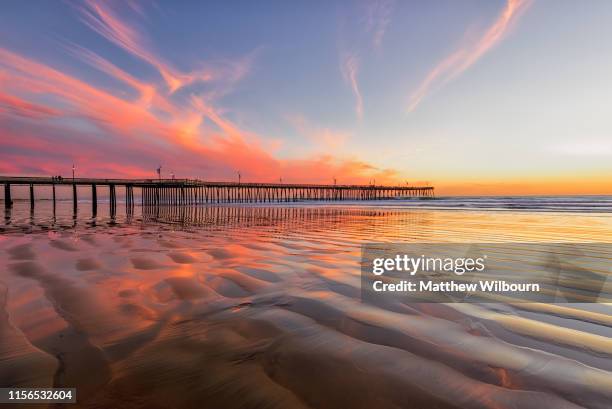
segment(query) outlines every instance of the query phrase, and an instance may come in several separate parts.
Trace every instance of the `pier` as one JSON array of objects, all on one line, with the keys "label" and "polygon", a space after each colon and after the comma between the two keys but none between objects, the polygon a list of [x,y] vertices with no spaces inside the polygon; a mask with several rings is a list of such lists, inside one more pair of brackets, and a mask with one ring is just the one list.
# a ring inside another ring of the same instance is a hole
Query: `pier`
[{"label": "pier", "polygon": [[72,200],[75,213],[78,205],[77,186],[90,186],[92,214],[96,216],[98,200],[97,188],[101,186],[108,187],[110,212],[115,214],[117,202],[117,187],[124,189],[126,209],[129,213],[135,203],[134,189],[140,191],[140,205],[145,206],[175,206],[230,203],[259,203],[317,201],[374,200],[417,197],[428,198],[434,197],[434,188],[430,186],[341,185],[265,183],[213,182],[194,179],[112,179],[90,178],[28,177],[18,177],[0,176],[0,182],[4,187],[4,206],[9,209],[12,205],[11,186],[29,186],[29,198],[31,209],[34,209],[36,199],[35,186],[51,186],[54,206],[56,201],[56,186],[68,185],[72,187]]}]

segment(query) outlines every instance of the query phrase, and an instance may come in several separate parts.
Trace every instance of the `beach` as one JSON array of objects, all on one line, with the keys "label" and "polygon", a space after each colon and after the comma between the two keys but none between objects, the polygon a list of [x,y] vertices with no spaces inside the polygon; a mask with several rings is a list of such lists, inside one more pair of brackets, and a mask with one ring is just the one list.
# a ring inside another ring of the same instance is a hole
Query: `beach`
[{"label": "beach", "polygon": [[0,409],[585,409],[612,409],[612,124],[608,107],[612,106],[612,2],[474,1],[361,1],[251,2],[136,0],[27,1],[4,0],[0,14],[0,274]]},{"label": "beach", "polygon": [[587,212],[583,199],[578,210],[563,203],[555,208],[522,206],[500,208],[448,205],[403,206],[400,202],[385,203],[258,205],[141,208],[109,218],[101,204],[97,219],[91,219],[86,203],[79,206],[79,215],[73,216],[70,202],[60,202],[54,213],[50,202],[40,201],[32,214],[27,202],[18,202],[0,225],[0,382],[7,387],[77,387],[77,403],[65,407],[86,408],[511,408],[608,408],[612,398],[612,307],[606,304],[426,304],[371,305],[360,300],[361,245],[371,242],[419,243],[478,242],[587,242],[612,243],[612,214],[593,205]]}]

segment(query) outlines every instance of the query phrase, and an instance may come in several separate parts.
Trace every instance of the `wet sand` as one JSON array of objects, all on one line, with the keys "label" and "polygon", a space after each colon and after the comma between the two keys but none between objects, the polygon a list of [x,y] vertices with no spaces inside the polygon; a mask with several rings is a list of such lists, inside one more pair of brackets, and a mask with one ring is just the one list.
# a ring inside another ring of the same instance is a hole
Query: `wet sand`
[{"label": "wet sand", "polygon": [[609,408],[612,401],[612,307],[607,305],[547,304],[415,304],[390,303],[383,308],[360,302],[360,246],[366,242],[612,242],[612,216],[604,214],[379,209],[331,207],[226,207],[176,211],[160,210],[109,221],[103,214],[94,222],[84,215],[74,219],[60,211],[54,220],[44,208],[31,217],[17,208],[0,234],[0,376],[1,386],[78,387],[76,408],[532,408]]}]

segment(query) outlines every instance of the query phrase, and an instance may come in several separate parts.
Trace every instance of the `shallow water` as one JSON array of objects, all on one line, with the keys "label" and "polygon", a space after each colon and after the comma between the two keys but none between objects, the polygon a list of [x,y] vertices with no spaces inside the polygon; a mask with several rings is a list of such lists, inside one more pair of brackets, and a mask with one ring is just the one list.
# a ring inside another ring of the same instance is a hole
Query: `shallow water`
[{"label": "shallow water", "polygon": [[91,219],[85,203],[74,218],[70,202],[59,203],[54,213],[49,202],[38,202],[32,214],[27,203],[18,202],[0,225],[0,380],[2,386],[77,387],[78,404],[69,407],[104,408],[416,408],[609,408],[612,401],[612,307],[602,304],[412,304],[390,303],[383,308],[360,302],[360,245],[372,242],[612,242],[612,214],[565,212],[420,209],[393,204],[293,205],[137,209],[127,216],[121,206],[112,220],[101,205],[96,219]]}]

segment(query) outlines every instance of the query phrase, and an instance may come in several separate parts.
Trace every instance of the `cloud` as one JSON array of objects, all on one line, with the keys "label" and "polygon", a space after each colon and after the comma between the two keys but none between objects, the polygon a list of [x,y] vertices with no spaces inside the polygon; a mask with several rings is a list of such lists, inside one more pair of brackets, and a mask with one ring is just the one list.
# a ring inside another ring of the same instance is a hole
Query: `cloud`
[{"label": "cloud", "polygon": [[352,135],[346,131],[336,130],[326,127],[322,127],[316,126],[309,121],[302,115],[289,115],[287,118],[288,122],[296,129],[299,134],[307,138],[315,144],[315,149],[324,152],[328,152],[331,150],[342,148]]},{"label": "cloud", "polygon": [[[213,180],[223,180],[234,175],[236,169],[241,169],[245,181],[275,181],[280,177],[289,182],[324,182],[334,176],[347,183],[368,180],[371,176],[381,180],[392,175],[391,171],[379,169],[357,159],[341,159],[330,156],[320,156],[285,159],[276,158],[265,148],[266,142],[264,138],[242,129],[219,113],[218,108],[194,94],[184,103],[173,105],[172,115],[158,115],[139,98],[134,101],[124,99],[69,74],[0,47],[0,69],[3,87],[0,107],[0,149],[3,165],[0,169],[3,173],[58,174],[72,162],[76,163],[82,174],[90,176],[114,176],[145,177],[150,176],[159,162],[179,175],[196,176]],[[324,129],[319,136],[324,143],[333,144],[335,135]],[[216,127],[210,130],[203,126],[204,119],[211,121]],[[105,68],[123,79],[123,75],[109,66]]]},{"label": "cloud", "polygon": [[341,46],[340,59],[340,70],[345,81],[350,87],[355,99],[355,111],[356,115],[359,120],[363,119],[364,109],[364,104],[358,78],[359,71],[364,59],[362,58],[374,49],[379,48],[382,43],[386,30],[391,20],[391,14],[394,4],[394,0],[374,0],[366,3],[365,8],[359,7],[359,17],[354,19],[348,30],[351,34],[348,46]]},{"label": "cloud", "polygon": [[530,4],[530,0],[508,0],[502,12],[495,21],[476,41],[462,44],[456,50],[441,61],[432,69],[415,91],[411,94],[408,106],[408,112],[414,111],[421,101],[431,92],[443,86],[461,74],[471,66],[489,50],[501,41],[515,22],[516,22],[521,14]]},{"label": "cloud", "polygon": [[358,118],[362,120],[363,114],[363,100],[359,86],[357,78],[359,67],[359,60],[358,56],[354,53],[347,53],[343,61],[342,68],[342,73],[344,78],[351,87],[356,100],[355,104],[355,111]]},{"label": "cloud", "polygon": [[274,182],[281,176],[284,181],[298,183],[330,183],[334,176],[343,183],[361,183],[373,177],[382,182],[394,180],[395,174],[392,170],[381,169],[354,158],[341,159],[331,155],[319,155],[286,159],[276,158],[259,143],[247,140],[243,137],[228,137],[223,134],[213,135],[206,145],[191,146],[187,150],[186,145],[178,143],[161,149],[153,144],[127,139],[114,133],[101,138],[96,135],[58,125],[41,122],[24,122],[22,118],[6,118],[0,115],[0,129],[3,136],[0,140],[1,163],[0,172],[7,174],[25,174],[46,175],[67,174],[72,163],[76,164],[80,174],[95,177],[154,177],[154,169],[160,162],[168,172],[172,172],[181,177],[198,177],[210,180],[225,180],[234,177],[236,170],[240,168],[244,181]]},{"label": "cloud", "polygon": [[588,156],[592,157],[605,156],[612,156],[612,141],[604,138],[602,139],[594,139],[588,140],[584,139],[576,142],[567,142],[561,143],[550,148],[550,152],[557,154],[569,156]]},{"label": "cloud", "polygon": [[68,44],[66,47],[69,53],[94,68],[123,83],[128,85],[138,92],[141,105],[146,108],[150,107],[154,107],[168,113],[176,113],[173,106],[157,91],[155,86],[141,81],[104,58],[89,50],[75,44]]},{"label": "cloud", "polygon": [[46,118],[60,115],[59,111],[49,107],[30,102],[15,96],[10,95],[0,92],[0,112],[2,112],[19,116],[26,118],[35,119]]},{"label": "cloud", "polygon": [[[129,88],[129,93],[104,88],[93,81],[86,81],[67,70],[60,70],[28,56],[0,47],[0,145],[2,173],[58,174],[74,161],[82,175],[101,176],[148,177],[160,163],[178,176],[196,176],[212,180],[221,180],[234,177],[236,169],[240,169],[245,181],[276,181],[280,177],[289,182],[328,182],[334,176],[346,183],[362,181],[375,177],[381,181],[392,176],[393,171],[378,168],[353,158],[346,159],[328,155],[302,155],[298,158],[286,159],[275,157],[271,148],[276,142],[246,130],[229,119],[228,111],[218,106],[218,98],[232,92],[235,85],[247,75],[258,50],[236,60],[220,60],[199,64],[194,74],[181,73],[155,54],[142,33],[119,19],[104,5],[89,1],[81,10],[81,18],[90,27],[118,46],[158,68],[163,77],[156,82],[148,82],[92,50],[70,42],[63,43],[69,54]],[[320,146],[340,146],[348,136],[325,128],[312,128],[311,136]],[[207,86],[203,90],[193,78],[205,71]],[[185,92],[173,93],[180,86]]]},{"label": "cloud", "polygon": [[372,36],[372,42],[375,48],[379,48],[381,44],[388,26],[391,20],[391,15],[395,2],[391,0],[380,0],[376,1],[372,1],[367,3],[366,29]]},{"label": "cloud", "polygon": [[93,30],[117,46],[155,67],[163,78],[171,93],[186,85],[198,80],[203,81],[207,81],[211,79],[211,74],[205,71],[201,72],[181,73],[165,62],[152,51],[150,46],[144,41],[143,36],[135,27],[129,25],[117,17],[113,12],[105,3],[90,0],[77,8],[81,15],[81,21]]}]

